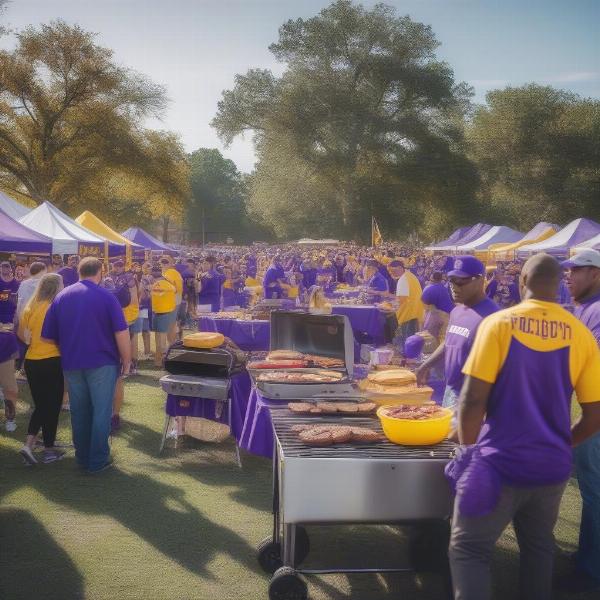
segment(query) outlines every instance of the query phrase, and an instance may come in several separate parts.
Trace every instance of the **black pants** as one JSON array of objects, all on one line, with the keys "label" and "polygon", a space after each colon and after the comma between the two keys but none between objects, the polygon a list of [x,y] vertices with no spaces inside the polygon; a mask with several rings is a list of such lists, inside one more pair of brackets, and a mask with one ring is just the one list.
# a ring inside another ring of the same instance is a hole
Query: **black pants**
[{"label": "black pants", "polygon": [[384,340],[386,344],[390,343],[393,341],[398,325],[397,317],[395,313],[389,313],[385,315],[384,334]]},{"label": "black pants", "polygon": [[36,437],[41,427],[45,447],[49,448],[54,446],[64,390],[64,382],[60,356],[46,359],[36,360],[25,359],[24,366],[31,392],[35,408],[30,418],[28,434]]}]

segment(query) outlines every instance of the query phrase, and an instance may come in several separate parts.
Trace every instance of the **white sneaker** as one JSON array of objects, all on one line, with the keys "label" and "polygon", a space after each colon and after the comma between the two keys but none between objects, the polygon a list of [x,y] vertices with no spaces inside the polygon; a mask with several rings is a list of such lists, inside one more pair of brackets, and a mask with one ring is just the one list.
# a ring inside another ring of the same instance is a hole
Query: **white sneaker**
[{"label": "white sneaker", "polygon": [[5,428],[7,432],[13,432],[17,429],[17,425],[16,421],[13,419],[11,420],[7,420],[5,424]]},{"label": "white sneaker", "polygon": [[32,451],[28,446],[24,445],[19,452],[27,464],[34,465],[38,463],[38,461],[34,455]]}]

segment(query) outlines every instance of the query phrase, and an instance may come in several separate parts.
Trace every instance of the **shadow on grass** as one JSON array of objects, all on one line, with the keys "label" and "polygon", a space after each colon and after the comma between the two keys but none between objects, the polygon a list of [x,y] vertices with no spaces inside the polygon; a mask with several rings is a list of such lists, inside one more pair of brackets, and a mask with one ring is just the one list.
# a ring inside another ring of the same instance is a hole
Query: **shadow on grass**
[{"label": "shadow on grass", "polygon": [[[253,571],[258,571],[254,549],[241,537],[229,529],[211,521],[185,499],[185,492],[176,487],[164,484],[144,475],[129,475],[116,468],[97,475],[88,475],[78,470],[73,457],[56,464],[51,476],[37,467],[29,469],[25,477],[19,476],[18,488],[27,485],[52,502],[83,514],[108,516],[116,520],[123,526],[189,571],[206,579],[214,579],[205,566],[218,554],[222,553]],[[2,487],[5,494],[11,493],[10,462],[17,468],[22,468],[15,459],[6,449],[0,449],[0,460],[8,474]],[[34,556],[38,554],[38,542],[35,537],[20,533],[19,537],[24,551]]]},{"label": "shadow on grass", "polygon": [[28,511],[12,508],[0,509],[0,574],[0,598],[15,600],[35,598],[50,600],[68,598],[74,600],[78,600],[84,597],[83,577],[70,558],[41,524]]}]

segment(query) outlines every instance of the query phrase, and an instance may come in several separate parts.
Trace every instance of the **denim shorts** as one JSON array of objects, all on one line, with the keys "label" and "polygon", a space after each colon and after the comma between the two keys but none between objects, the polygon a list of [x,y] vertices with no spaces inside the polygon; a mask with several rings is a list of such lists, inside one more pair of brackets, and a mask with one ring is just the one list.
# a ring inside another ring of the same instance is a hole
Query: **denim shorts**
[{"label": "denim shorts", "polygon": [[153,313],[152,318],[152,330],[159,333],[167,333],[171,325],[176,322],[177,310],[172,311],[167,313]]}]

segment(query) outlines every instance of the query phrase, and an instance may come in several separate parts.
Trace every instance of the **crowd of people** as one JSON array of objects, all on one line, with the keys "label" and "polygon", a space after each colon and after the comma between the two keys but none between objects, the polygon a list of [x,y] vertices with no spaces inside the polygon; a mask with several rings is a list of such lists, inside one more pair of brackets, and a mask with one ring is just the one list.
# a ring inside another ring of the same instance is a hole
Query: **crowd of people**
[{"label": "crowd of people", "polygon": [[[25,373],[34,404],[21,454],[28,464],[38,463],[34,451],[41,430],[44,462],[60,460],[64,451],[55,444],[59,410],[69,402],[77,462],[93,474],[110,467],[109,434],[119,430],[124,377],[138,368],[138,361],[152,359],[160,367],[166,350],[200,313],[250,305],[261,299],[291,299],[301,303],[315,286],[326,294],[354,290],[363,301],[373,304],[385,315],[385,338],[399,354],[418,363],[417,380],[426,384],[433,368],[441,372],[446,384],[442,404],[455,410],[460,455],[450,463],[448,475],[457,495],[449,549],[456,599],[489,598],[489,560],[496,540],[509,522],[514,522],[521,552],[523,598],[549,598],[554,544],[552,534],[562,494],[571,470],[571,443],[576,444],[574,455],[583,508],[576,576],[568,586],[600,586],[600,351],[600,252],[586,251],[561,264],[547,255],[535,256],[524,265],[515,261],[486,265],[474,256],[429,255],[416,247],[389,244],[375,249],[341,243],[334,247],[269,246],[184,248],[176,259],[167,254],[129,263],[115,259],[108,269],[99,259],[55,256],[49,261],[32,260],[27,275],[21,265],[5,261],[0,264],[0,383],[4,399],[7,431],[14,432],[17,395],[15,365]],[[573,390],[583,413],[571,430],[569,409]],[[150,334],[156,336],[152,358]]]}]

